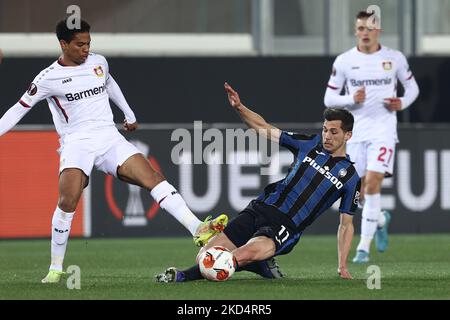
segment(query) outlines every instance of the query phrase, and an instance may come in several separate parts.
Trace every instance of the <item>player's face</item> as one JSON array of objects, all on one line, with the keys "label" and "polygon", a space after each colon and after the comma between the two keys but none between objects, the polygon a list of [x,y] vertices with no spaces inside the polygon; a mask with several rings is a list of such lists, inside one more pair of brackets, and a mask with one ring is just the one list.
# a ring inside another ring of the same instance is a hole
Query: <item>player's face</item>
[{"label": "player's face", "polygon": [[83,33],[75,33],[73,39],[68,43],[63,40],[60,41],[62,50],[64,54],[64,58],[77,65],[79,65],[85,62],[88,56],[90,48],[90,43],[91,41],[90,34],[87,32]]},{"label": "player's face", "polygon": [[322,141],[324,149],[332,154],[337,154],[340,156],[345,156],[345,143],[349,140],[351,136],[351,132],[344,132],[341,127],[343,121],[339,120],[328,121],[326,119],[323,125],[322,136]]},{"label": "player's face", "polygon": [[357,37],[358,41],[358,46],[361,47],[369,48],[378,47],[379,41],[379,37],[381,30],[379,29],[368,28],[367,25],[367,18],[365,19],[357,19],[355,25],[355,36]]}]

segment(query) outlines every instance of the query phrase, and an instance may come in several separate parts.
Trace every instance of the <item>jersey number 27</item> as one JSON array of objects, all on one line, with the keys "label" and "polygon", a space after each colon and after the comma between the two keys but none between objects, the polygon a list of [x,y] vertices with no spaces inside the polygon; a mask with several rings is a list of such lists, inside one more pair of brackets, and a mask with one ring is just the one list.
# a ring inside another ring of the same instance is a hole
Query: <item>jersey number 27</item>
[{"label": "jersey number 27", "polygon": [[[384,147],[381,147],[380,149],[380,153],[378,157],[378,161],[385,162],[383,163],[389,164],[391,160],[393,153],[393,149]],[[387,162],[386,160],[386,156],[388,156]],[[386,154],[389,153],[389,155]]]}]

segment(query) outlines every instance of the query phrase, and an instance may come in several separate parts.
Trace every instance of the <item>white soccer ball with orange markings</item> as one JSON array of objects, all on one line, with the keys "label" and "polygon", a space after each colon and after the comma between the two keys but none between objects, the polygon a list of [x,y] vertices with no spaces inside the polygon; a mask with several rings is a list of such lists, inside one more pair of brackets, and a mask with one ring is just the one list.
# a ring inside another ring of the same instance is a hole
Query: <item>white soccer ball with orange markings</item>
[{"label": "white soccer ball with orange markings", "polygon": [[224,281],[230,279],[236,270],[236,260],[232,252],[224,247],[220,246],[215,246],[208,249],[202,253],[199,259],[199,265],[201,274],[207,279],[213,281]]}]

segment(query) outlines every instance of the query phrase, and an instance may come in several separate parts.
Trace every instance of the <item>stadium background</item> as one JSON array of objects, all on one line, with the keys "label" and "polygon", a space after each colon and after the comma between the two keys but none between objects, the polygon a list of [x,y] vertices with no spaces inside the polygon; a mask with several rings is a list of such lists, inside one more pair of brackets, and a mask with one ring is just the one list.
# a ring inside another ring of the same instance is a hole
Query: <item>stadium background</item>
[{"label": "stadium background", "polygon": [[[354,45],[352,26],[354,13],[373,4],[380,6],[383,35],[380,42],[406,53],[421,91],[419,98],[410,108],[399,114],[399,142],[394,177],[384,182],[382,205],[395,213],[391,229],[392,233],[441,233],[450,231],[450,125],[450,110],[447,105],[450,68],[450,0],[357,1],[353,0],[330,1],[273,0],[221,1],[212,0],[164,1],[45,1],[41,2],[0,0],[0,44],[4,57],[0,67],[0,111],[1,115],[19,99],[37,73],[52,62],[59,55],[59,47],[53,32],[55,22],[65,15],[66,8],[73,3],[80,6],[82,15],[92,26],[92,51],[107,56],[111,70],[141,124],[141,129],[127,137],[138,145],[180,191],[198,217],[224,212],[233,216],[274,177],[259,176],[258,163],[240,166],[174,165],[169,157],[176,142],[170,139],[173,130],[180,128],[192,129],[193,121],[202,121],[205,128],[243,128],[237,115],[229,108],[222,83],[227,80],[238,90],[246,104],[282,128],[309,132],[320,131],[323,97],[334,57]],[[15,130],[0,138],[0,238],[49,238],[50,221],[57,199],[58,142],[47,106],[42,101],[20,123]],[[71,235],[77,237],[119,237],[186,236],[187,232],[171,217],[157,208],[148,195],[95,172],[77,211]],[[309,229],[309,233],[334,234],[338,221],[337,213],[330,209]],[[116,123],[121,124],[123,116],[113,107]],[[354,225],[359,233],[359,216]]]}]

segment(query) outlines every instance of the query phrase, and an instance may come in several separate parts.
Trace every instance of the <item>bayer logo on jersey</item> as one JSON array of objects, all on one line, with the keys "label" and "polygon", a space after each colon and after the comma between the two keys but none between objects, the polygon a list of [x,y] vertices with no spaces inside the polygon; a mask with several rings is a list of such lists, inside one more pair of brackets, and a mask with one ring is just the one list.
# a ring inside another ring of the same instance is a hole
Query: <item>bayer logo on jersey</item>
[{"label": "bayer logo on jersey", "polygon": [[104,74],[103,70],[101,66],[97,66],[99,67],[96,67],[93,69],[95,74],[99,77],[102,77]]},{"label": "bayer logo on jersey", "polygon": [[390,61],[383,61],[382,64],[384,70],[388,71],[392,69],[392,62]]}]

